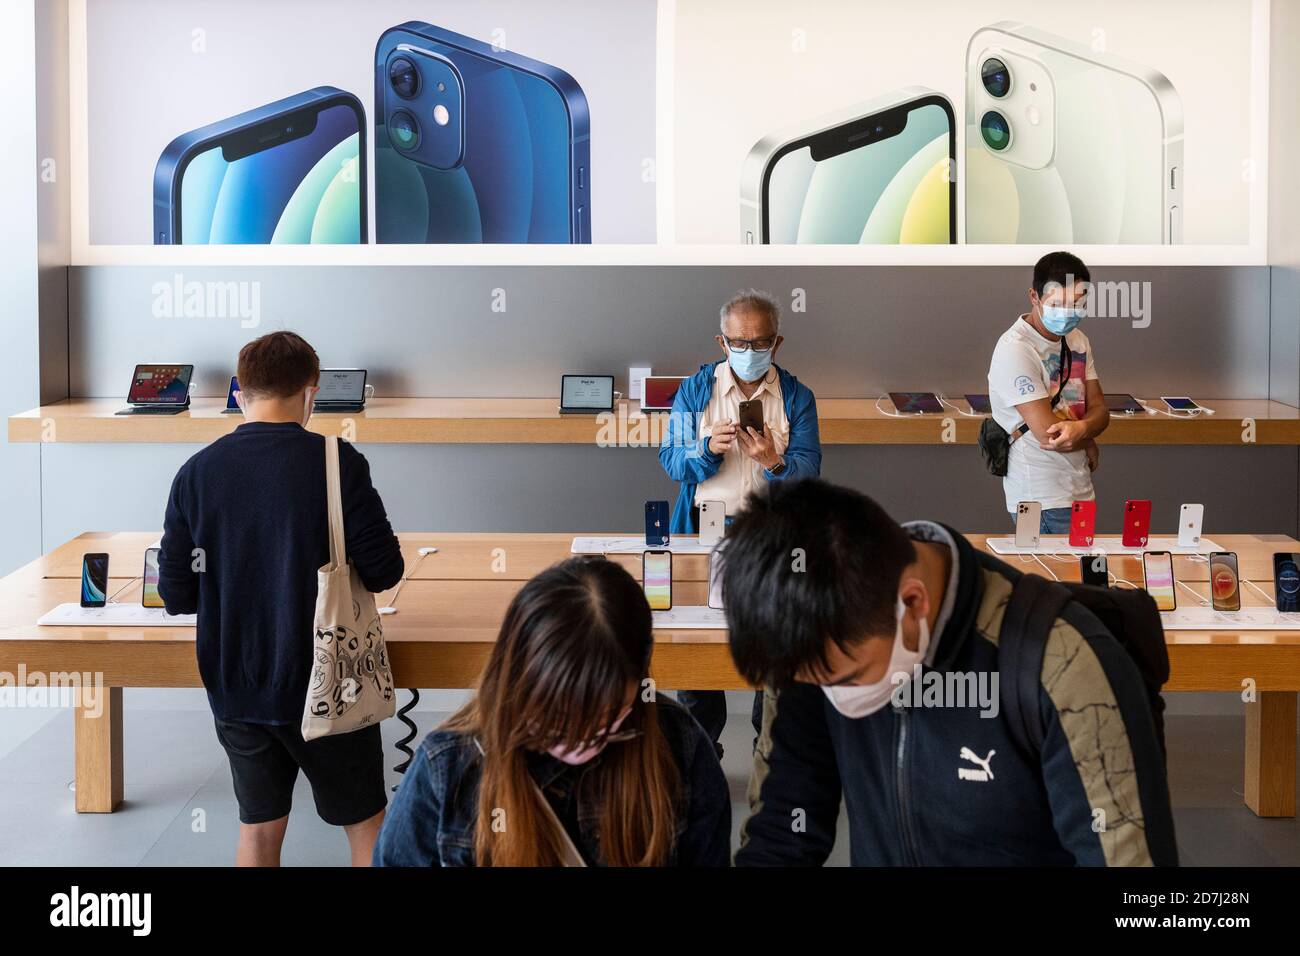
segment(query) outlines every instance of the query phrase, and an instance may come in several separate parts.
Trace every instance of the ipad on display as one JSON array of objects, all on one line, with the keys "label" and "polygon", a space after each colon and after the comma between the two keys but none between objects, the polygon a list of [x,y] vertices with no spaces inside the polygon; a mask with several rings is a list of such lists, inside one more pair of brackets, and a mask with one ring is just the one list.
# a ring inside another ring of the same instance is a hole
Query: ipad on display
[{"label": "ipad on display", "polygon": [[364,401],[367,373],[365,369],[322,369],[320,373],[318,393],[315,400],[318,405],[326,405],[340,403],[354,404]]},{"label": "ipad on display", "polygon": [[1131,395],[1126,393],[1105,393],[1104,398],[1109,411],[1118,414],[1137,414],[1146,412],[1146,408]]},{"label": "ipad on display", "polygon": [[146,364],[135,367],[127,399],[128,403],[134,406],[152,405],[165,406],[185,405],[188,401],[189,387],[194,365],[160,365]]},{"label": "ipad on display", "polygon": [[943,410],[941,403],[935,394],[931,392],[890,392],[889,395],[898,412],[904,414],[920,414],[931,413],[940,414]]},{"label": "ipad on display", "polygon": [[641,406],[641,411],[670,411],[674,400],[685,376],[648,376],[644,379]]},{"label": "ipad on display", "polygon": [[592,414],[612,411],[614,404],[614,375],[585,375],[571,374],[562,376],[561,397],[559,409],[560,413]]}]

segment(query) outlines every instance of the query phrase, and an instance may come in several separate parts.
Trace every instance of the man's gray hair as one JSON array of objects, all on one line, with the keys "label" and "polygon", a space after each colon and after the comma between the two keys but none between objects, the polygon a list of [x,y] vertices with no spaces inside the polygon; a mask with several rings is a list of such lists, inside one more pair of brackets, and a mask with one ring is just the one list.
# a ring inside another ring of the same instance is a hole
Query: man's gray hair
[{"label": "man's gray hair", "polygon": [[730,314],[737,311],[752,311],[768,315],[772,323],[774,335],[780,332],[781,308],[776,299],[764,292],[751,288],[736,293],[723,304],[720,310],[720,330],[725,337],[725,324]]}]

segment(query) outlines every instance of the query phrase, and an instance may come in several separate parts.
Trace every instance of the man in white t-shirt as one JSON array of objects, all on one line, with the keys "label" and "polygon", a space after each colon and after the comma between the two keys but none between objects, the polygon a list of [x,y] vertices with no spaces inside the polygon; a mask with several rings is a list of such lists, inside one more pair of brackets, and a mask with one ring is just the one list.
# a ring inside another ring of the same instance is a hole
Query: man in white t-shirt
[{"label": "man in white t-shirt", "polygon": [[[1086,264],[1068,252],[1051,252],[1036,263],[1028,296],[1031,310],[1022,316],[1001,336],[994,351],[988,377],[991,412],[996,422],[1008,432],[1011,442],[1004,485],[1006,508],[1014,519],[1019,501],[1036,501],[1042,505],[1041,534],[1065,534],[1069,529],[1071,502],[1095,498],[1091,473],[1098,467],[1099,451],[1095,439],[1109,425],[1109,417],[1088,337],[1076,328],[1086,312],[1091,278]],[[1054,405],[1065,364],[1065,386]]]}]

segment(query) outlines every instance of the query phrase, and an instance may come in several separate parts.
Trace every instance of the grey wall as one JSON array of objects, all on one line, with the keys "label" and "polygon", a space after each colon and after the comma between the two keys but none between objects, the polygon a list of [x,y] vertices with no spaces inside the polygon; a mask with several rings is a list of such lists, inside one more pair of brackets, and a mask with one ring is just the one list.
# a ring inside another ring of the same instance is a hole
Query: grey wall
[{"label": "grey wall", "polygon": [[[559,375],[564,371],[613,372],[623,382],[629,364],[648,363],[660,374],[688,373],[716,355],[717,306],[736,289],[756,285],[791,303],[794,289],[803,289],[807,312],[787,311],[780,361],[824,397],[861,397],[900,387],[985,392],[988,357],[999,334],[1026,308],[1028,268],[954,267],[355,267],[173,268],[135,266],[73,268],[71,278],[70,358],[72,395],[122,396],[135,362],[180,361],[196,363],[198,395],[223,395],[240,345],[274,328],[293,328],[314,343],[325,365],[367,367],[379,394],[410,396],[546,396],[558,394]],[[1108,390],[1240,398],[1268,396],[1269,276],[1267,268],[1188,268],[1099,269],[1094,279],[1150,283],[1151,324],[1141,329],[1124,320],[1098,318],[1087,325]],[[184,282],[243,283],[244,295],[260,299],[260,326],[246,329],[236,317],[155,318],[155,299],[179,277]]]},{"label": "grey wall", "polygon": [[[583,446],[361,445],[394,525],[400,531],[635,531],[640,525],[644,500],[674,497],[675,488],[662,473],[653,449],[604,449]],[[1180,502],[1205,502],[1207,534],[1218,530],[1297,533],[1297,472],[1294,447],[1146,447],[1120,446],[1103,449],[1103,465],[1097,476],[1100,531],[1117,532],[1120,506],[1127,496],[1153,499],[1155,531],[1173,532]],[[48,547],[85,531],[160,529],[167,494],[174,471],[199,445],[54,444],[43,446],[43,520]],[[824,449],[823,476],[873,495],[900,520],[929,516],[968,531],[997,531],[1008,527],[999,482],[986,473],[973,446],[831,446]]]},{"label": "grey wall", "polygon": [[[223,394],[240,345],[271,328],[292,327],[312,340],[326,364],[367,366],[381,395],[554,396],[562,371],[611,371],[623,379],[628,365],[645,362],[664,374],[688,372],[712,355],[717,304],[735,289],[753,284],[790,300],[792,290],[803,289],[808,311],[788,313],[781,361],[824,397],[873,395],[893,387],[982,392],[992,344],[1025,303],[1026,268],[440,267],[183,269],[183,281],[257,282],[261,325],[245,329],[235,317],[155,318],[155,283],[173,283],[174,270],[154,267],[78,267],[71,270],[70,363],[73,395],[121,396],[137,360],[194,361],[201,395]],[[674,495],[653,450],[572,446],[374,446],[364,447],[395,524],[400,530],[635,530],[644,499]],[[1174,392],[1206,397],[1266,397],[1269,392],[1269,270],[1265,268],[1098,269],[1097,279],[1151,283],[1151,327],[1100,317],[1088,324],[1106,387],[1149,396]],[[1156,526],[1171,530],[1181,501],[1205,502],[1208,528],[1295,532],[1299,478],[1295,448],[1105,447],[1098,482],[1103,530],[1116,530],[1119,504],[1128,496],[1156,501]],[[195,446],[53,445],[44,449],[44,528],[51,545],[85,529],[159,528],[170,477]],[[899,517],[932,516],[973,532],[1005,526],[1001,490],[971,446],[826,447],[824,475],[874,495]],[[1240,493],[1248,474],[1252,494]]]},{"label": "grey wall", "polygon": [[[6,373],[0,377],[0,400],[7,409],[17,410],[38,404],[40,353],[38,311],[37,221],[36,20],[33,2],[9,4],[0,36],[0,128],[6,132],[0,139],[0,209],[4,209],[4,227],[0,229],[0,353],[6,357]],[[37,446],[0,443],[0,574],[5,574],[40,554],[40,450]]]}]

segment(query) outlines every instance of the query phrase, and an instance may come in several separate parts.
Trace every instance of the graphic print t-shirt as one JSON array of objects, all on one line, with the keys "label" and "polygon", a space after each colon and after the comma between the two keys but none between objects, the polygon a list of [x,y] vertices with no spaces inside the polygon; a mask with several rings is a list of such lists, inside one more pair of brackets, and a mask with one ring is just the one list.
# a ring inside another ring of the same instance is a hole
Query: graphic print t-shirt
[{"label": "graphic print t-shirt", "polygon": [[[992,417],[1010,434],[1024,422],[1016,406],[1041,399],[1052,400],[1060,380],[1060,342],[1044,338],[1022,316],[1001,336],[994,351],[988,377]],[[1067,507],[1075,500],[1090,500],[1095,496],[1084,450],[1065,453],[1044,449],[1029,431],[1011,444],[1004,490],[1007,510],[1013,513],[1019,501],[1039,501],[1044,509]],[[1076,328],[1065,337],[1071,356],[1070,377],[1054,413],[1058,419],[1079,420],[1086,412],[1086,381],[1098,379],[1089,340]]]}]

